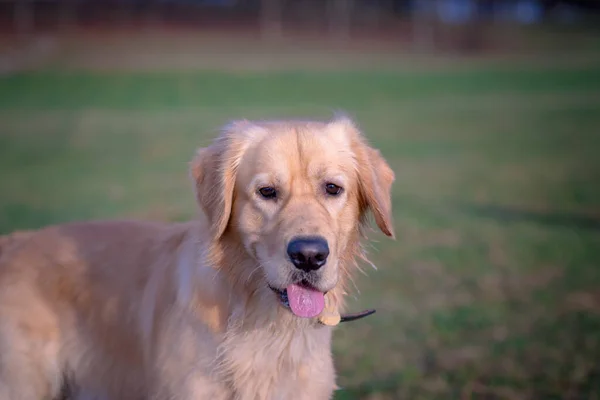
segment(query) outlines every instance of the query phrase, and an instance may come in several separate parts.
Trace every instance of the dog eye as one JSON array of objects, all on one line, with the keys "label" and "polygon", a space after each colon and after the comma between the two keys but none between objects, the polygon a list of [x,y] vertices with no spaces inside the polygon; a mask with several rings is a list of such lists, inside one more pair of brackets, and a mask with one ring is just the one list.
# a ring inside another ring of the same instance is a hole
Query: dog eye
[{"label": "dog eye", "polygon": [[342,187],[332,183],[328,183],[325,187],[327,194],[334,196],[335,196],[339,195],[342,191],[343,190]]},{"label": "dog eye", "polygon": [[260,188],[258,191],[261,196],[266,199],[271,199],[276,198],[277,194],[277,191],[272,187],[262,187],[264,188]]}]

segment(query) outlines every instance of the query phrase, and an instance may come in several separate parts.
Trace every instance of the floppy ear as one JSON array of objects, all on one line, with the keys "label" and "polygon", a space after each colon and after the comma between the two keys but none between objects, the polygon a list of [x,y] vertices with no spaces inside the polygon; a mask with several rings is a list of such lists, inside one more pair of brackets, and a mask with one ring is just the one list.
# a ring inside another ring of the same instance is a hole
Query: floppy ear
[{"label": "floppy ear", "polygon": [[238,166],[247,147],[247,140],[242,132],[238,132],[239,127],[248,123],[242,122],[230,124],[217,139],[208,147],[199,149],[190,165],[190,175],[194,182],[197,201],[209,220],[214,239],[218,240],[224,234],[229,222],[233,203],[234,189]]},{"label": "floppy ear", "polygon": [[367,208],[371,210],[375,218],[375,222],[383,233],[390,237],[394,237],[391,197],[391,187],[395,177],[394,173],[378,150],[371,148],[365,140],[350,118],[342,115],[334,120],[331,124],[336,125],[344,131],[346,135],[349,135],[351,142],[351,146],[355,156],[359,182],[359,193],[361,204],[361,213],[366,212]]},{"label": "floppy ear", "polygon": [[379,151],[369,147],[363,143],[364,151],[362,160],[358,158],[359,166],[359,179],[362,196],[368,208],[370,208],[381,231],[389,237],[394,237],[394,232],[392,215],[391,192],[391,187],[395,177],[394,173],[382,156]]}]

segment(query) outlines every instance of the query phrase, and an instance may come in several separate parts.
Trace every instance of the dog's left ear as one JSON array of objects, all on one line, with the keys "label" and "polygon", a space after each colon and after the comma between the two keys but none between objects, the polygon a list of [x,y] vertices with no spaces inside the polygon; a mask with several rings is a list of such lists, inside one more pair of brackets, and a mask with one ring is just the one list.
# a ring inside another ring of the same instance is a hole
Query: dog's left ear
[{"label": "dog's left ear", "polygon": [[330,123],[335,125],[349,136],[351,143],[352,150],[356,159],[357,169],[359,181],[359,193],[361,200],[362,213],[370,209],[374,215],[376,224],[384,234],[390,237],[394,238],[394,233],[392,213],[391,190],[392,184],[395,179],[395,174],[381,155],[379,151],[369,146],[363,136],[353,123],[351,119],[345,116],[340,116]]},{"label": "dog's left ear", "polygon": [[199,149],[190,165],[190,174],[194,184],[197,201],[210,222],[214,240],[217,240],[222,237],[228,225],[233,205],[234,190],[238,167],[242,157],[248,146],[247,130],[250,123],[246,121],[239,121],[228,125],[217,139],[208,147]]}]

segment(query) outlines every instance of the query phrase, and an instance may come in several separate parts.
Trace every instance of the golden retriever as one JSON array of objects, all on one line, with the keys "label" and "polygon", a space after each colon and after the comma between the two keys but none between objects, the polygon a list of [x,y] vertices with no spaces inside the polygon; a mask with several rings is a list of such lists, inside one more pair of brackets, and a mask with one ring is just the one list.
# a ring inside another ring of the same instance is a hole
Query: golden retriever
[{"label": "golden retriever", "polygon": [[198,151],[189,168],[202,215],[191,223],[165,224],[130,221],[81,222],[49,227],[0,242],[0,400],[40,400],[61,398],[126,400],[329,399],[336,388],[331,349],[332,327],[339,319],[348,280],[362,253],[359,241],[370,209],[382,233],[393,237],[390,190],[395,174],[377,151],[370,147],[349,117],[341,116],[326,122],[298,121],[240,121],[229,124],[211,145]]}]

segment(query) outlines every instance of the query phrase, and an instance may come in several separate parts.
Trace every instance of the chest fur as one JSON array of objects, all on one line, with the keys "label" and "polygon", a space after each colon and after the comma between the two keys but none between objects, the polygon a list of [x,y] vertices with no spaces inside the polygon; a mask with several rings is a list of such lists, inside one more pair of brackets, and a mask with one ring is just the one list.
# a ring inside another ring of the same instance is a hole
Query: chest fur
[{"label": "chest fur", "polygon": [[236,399],[243,400],[267,399],[274,400],[294,398],[299,399],[305,398],[318,400],[330,398],[335,382],[331,352],[331,328],[321,327],[301,329],[291,329],[288,325],[287,329],[278,329],[274,327],[255,329],[248,331],[233,331],[227,334],[219,358],[220,375],[234,388]]}]

